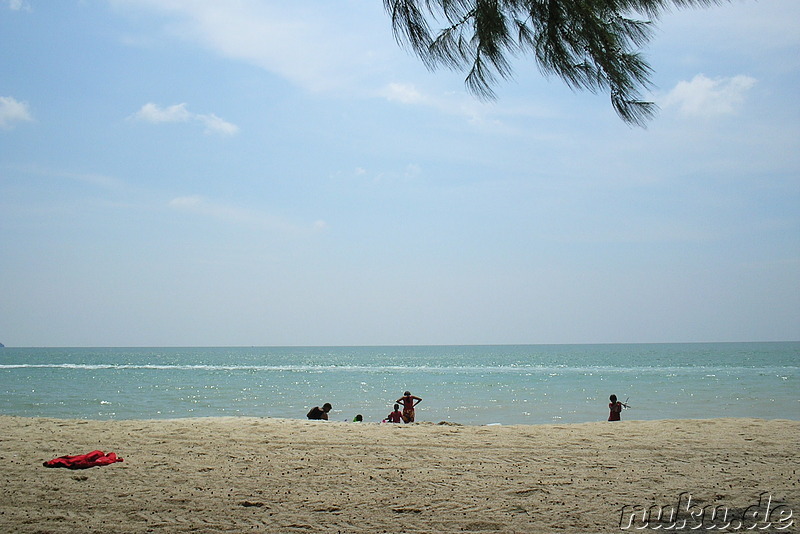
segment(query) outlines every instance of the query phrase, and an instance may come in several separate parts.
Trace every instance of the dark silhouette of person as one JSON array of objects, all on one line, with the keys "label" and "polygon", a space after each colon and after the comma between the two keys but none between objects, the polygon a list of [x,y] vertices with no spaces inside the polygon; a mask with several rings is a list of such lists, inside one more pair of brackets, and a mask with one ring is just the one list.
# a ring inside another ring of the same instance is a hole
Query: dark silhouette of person
[{"label": "dark silhouette of person", "polygon": [[330,412],[333,406],[329,403],[325,403],[321,408],[317,406],[313,407],[307,414],[307,418],[311,420],[328,420],[328,412]]},{"label": "dark silhouette of person", "polygon": [[621,419],[620,415],[623,408],[628,406],[626,404],[618,401],[616,395],[612,394],[609,399],[610,401],[609,406],[610,412],[609,416],[608,421],[620,421]]}]

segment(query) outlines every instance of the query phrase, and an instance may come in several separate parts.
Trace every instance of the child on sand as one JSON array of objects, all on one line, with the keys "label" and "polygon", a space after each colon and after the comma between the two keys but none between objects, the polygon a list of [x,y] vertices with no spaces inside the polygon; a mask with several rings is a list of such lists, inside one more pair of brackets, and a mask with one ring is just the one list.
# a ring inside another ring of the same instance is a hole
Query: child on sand
[{"label": "child on sand", "polygon": [[402,418],[405,423],[413,423],[415,419],[415,406],[420,403],[422,399],[413,395],[407,390],[402,397],[395,402],[403,404]]},{"label": "child on sand", "polygon": [[401,423],[403,419],[402,418],[402,414],[399,410],[399,404],[394,404],[394,411],[390,413],[387,417],[387,422],[392,423]]}]

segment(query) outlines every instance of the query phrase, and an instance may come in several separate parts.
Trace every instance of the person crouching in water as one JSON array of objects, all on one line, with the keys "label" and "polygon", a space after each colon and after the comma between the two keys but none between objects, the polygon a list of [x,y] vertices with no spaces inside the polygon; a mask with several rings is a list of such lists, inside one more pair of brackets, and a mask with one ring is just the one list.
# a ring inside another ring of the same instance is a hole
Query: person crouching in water
[{"label": "person crouching in water", "polygon": [[404,392],[404,396],[397,400],[396,402],[403,405],[402,418],[405,423],[413,423],[415,420],[415,406],[420,403],[422,399],[413,395],[408,391]]},{"label": "person crouching in water", "polygon": [[325,403],[321,409],[317,405],[309,411],[306,417],[311,420],[328,420],[328,412],[330,412],[333,406],[329,403]]},{"label": "person crouching in water", "polygon": [[387,416],[387,421],[390,423],[401,423],[403,420],[402,414],[399,410],[399,404],[394,404],[394,411]]}]

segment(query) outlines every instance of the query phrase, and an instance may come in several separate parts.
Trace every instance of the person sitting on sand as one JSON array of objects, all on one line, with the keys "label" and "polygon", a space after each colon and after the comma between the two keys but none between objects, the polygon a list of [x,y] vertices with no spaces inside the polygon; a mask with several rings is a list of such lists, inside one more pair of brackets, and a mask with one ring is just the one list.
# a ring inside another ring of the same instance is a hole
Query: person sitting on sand
[{"label": "person sitting on sand", "polygon": [[363,416],[360,414],[358,414],[354,417],[353,422],[363,422]]},{"label": "person sitting on sand", "polygon": [[413,395],[408,391],[404,392],[404,396],[397,400],[396,402],[403,405],[402,418],[405,423],[413,423],[415,420],[415,406],[420,403],[422,399]]},{"label": "person sitting on sand", "polygon": [[325,403],[321,408],[316,406],[309,411],[306,417],[311,420],[328,420],[328,412],[330,412],[333,406],[329,403]]},{"label": "person sitting on sand", "polygon": [[618,401],[616,395],[612,394],[609,399],[610,401],[609,405],[610,413],[608,421],[620,421],[621,419],[620,415],[623,408],[628,406],[626,404]]},{"label": "person sitting on sand", "polygon": [[387,416],[387,421],[390,423],[400,423],[404,420],[402,414],[399,410],[399,404],[394,404],[394,411]]}]

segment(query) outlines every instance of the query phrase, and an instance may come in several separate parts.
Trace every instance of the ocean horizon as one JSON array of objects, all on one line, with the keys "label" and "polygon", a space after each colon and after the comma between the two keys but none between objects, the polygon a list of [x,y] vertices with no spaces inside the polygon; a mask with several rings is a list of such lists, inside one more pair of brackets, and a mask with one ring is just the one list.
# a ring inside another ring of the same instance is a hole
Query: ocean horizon
[{"label": "ocean horizon", "polygon": [[713,342],[705,343],[667,343],[540,345],[448,345],[229,347],[81,347],[41,348],[7,347],[0,349],[0,415],[90,419],[152,419],[224,416],[278,417],[303,419],[310,406],[332,403],[331,420],[351,421],[357,413],[372,423],[383,420],[406,389],[422,398],[416,420],[468,424],[534,424],[602,421],[608,418],[608,398],[611,393],[631,406],[621,414],[624,419],[691,419],[733,417],[800,420],[800,342]]}]

